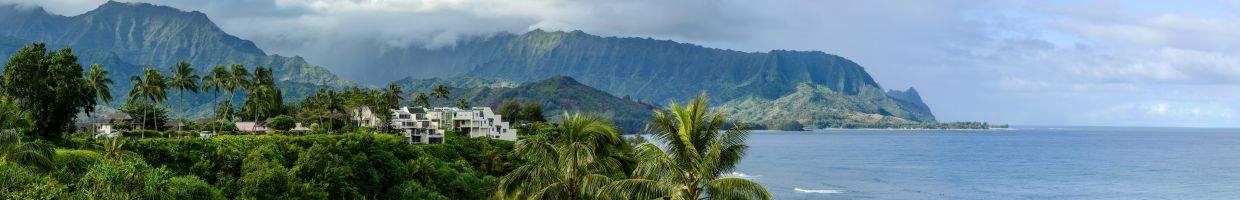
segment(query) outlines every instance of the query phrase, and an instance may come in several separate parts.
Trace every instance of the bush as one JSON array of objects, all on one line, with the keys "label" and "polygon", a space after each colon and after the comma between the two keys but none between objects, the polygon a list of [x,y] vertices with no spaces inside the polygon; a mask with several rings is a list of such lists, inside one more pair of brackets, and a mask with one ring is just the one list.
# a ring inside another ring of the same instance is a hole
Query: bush
[{"label": "bush", "polygon": [[295,123],[292,117],[285,115],[280,115],[272,119],[271,122],[268,124],[270,128],[277,130],[283,131],[287,131],[294,127]]}]

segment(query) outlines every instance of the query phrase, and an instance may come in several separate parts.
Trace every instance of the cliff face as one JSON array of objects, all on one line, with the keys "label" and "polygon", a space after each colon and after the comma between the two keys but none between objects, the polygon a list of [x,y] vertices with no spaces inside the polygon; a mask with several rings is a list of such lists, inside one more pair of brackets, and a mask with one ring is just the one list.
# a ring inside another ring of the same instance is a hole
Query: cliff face
[{"label": "cliff face", "polygon": [[[459,71],[464,76],[518,82],[532,81],[554,76],[571,76],[582,83],[616,95],[625,96],[661,105],[673,100],[684,102],[704,91],[716,102],[728,102],[745,99],[768,101],[773,105],[748,108],[742,110],[761,111],[773,109],[778,100],[803,91],[798,88],[804,85],[842,97],[848,97],[848,101],[825,101],[814,105],[822,108],[839,107],[843,104],[870,104],[884,109],[859,109],[846,111],[892,117],[908,121],[931,122],[935,119],[920,98],[910,98],[902,93],[891,93],[890,97],[860,65],[842,57],[814,51],[797,51],[745,52],[708,48],[686,43],[640,38],[599,37],[578,31],[568,32],[549,32],[537,30],[518,35],[505,34],[489,37],[468,39],[451,48],[432,49],[414,48],[388,52],[384,57],[417,57],[417,61],[401,62],[402,67],[421,68],[436,67]],[[736,119],[758,120],[759,115],[748,112],[735,112]],[[824,115],[844,117],[843,111],[831,112],[821,110],[813,116]],[[812,118],[807,125],[825,124],[829,121]],[[722,107],[734,110],[735,104],[727,104]],[[862,108],[857,106],[842,106],[846,109]],[[760,120],[753,123],[768,123],[769,120]],[[386,59],[375,59],[380,63]]]}]

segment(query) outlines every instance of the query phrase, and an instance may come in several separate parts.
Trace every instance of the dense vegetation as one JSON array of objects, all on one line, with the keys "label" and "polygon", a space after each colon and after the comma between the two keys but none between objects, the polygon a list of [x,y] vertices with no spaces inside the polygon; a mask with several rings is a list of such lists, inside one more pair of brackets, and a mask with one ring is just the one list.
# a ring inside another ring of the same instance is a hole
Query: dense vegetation
[{"label": "dense vegetation", "polygon": [[[498,110],[528,124],[526,138],[516,143],[483,137],[473,138],[448,132],[445,144],[412,145],[400,136],[340,118],[341,108],[368,106],[383,108],[400,106],[403,88],[395,83],[384,89],[320,90],[302,102],[286,105],[270,69],[258,66],[253,72],[238,64],[230,69],[218,67],[199,77],[187,62],[175,65],[168,76],[151,67],[130,78],[133,85],[123,110],[137,118],[118,123],[121,136],[96,135],[91,127],[75,133],[70,126],[79,113],[92,113],[96,102],[111,97],[106,70],[96,66],[86,73],[69,48],[48,54],[40,42],[23,48],[8,61],[0,79],[0,129],[0,195],[5,199],[547,199],[613,199],[631,196],[684,199],[770,199],[770,194],[761,186],[748,180],[720,176],[735,167],[745,150],[745,127],[723,131],[725,115],[707,109],[704,94],[685,108],[673,103],[671,114],[653,113],[656,137],[672,142],[667,153],[647,142],[628,144],[613,123],[602,115],[564,114],[558,124],[544,124],[541,105],[509,99]],[[248,94],[239,106],[223,100],[216,119],[201,126],[180,119],[177,129],[169,130],[163,103],[171,90],[178,93],[206,91],[229,93],[244,91]],[[414,102],[425,106],[432,96],[446,103],[451,93],[447,86],[439,85],[413,96]],[[248,118],[268,124],[277,131],[238,130],[226,124]],[[296,121],[314,124],[309,132],[287,132]],[[557,78],[555,84],[575,84],[569,78]],[[194,131],[206,131],[214,136],[195,137]],[[293,118],[300,113],[328,116]],[[670,173],[651,174],[654,169],[671,169]],[[554,92],[563,87],[552,85],[543,92]],[[469,102],[459,97],[459,107],[468,107]],[[541,85],[522,85],[533,90],[540,90]]]}]

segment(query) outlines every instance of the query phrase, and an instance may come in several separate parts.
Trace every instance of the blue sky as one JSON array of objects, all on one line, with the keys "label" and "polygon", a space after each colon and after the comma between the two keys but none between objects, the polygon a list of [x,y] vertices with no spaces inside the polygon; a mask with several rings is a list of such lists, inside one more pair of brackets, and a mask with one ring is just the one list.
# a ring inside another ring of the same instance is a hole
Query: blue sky
[{"label": "blue sky", "polygon": [[[959,1],[948,0],[920,1],[783,0],[761,1],[711,0],[666,1],[660,0],[608,1],[601,0],[567,1],[410,0],[368,1],[330,0],[246,0],[212,1],[162,0],[152,2],[205,13],[228,32],[254,41],[267,51],[287,55],[301,55],[349,77],[357,72],[357,66],[348,66],[351,52],[364,52],[357,48],[399,48],[414,45],[437,47],[451,46],[457,37],[501,32],[521,32],[538,28],[552,30],[581,30],[598,35],[652,37],[746,51],[765,51],[775,49],[817,50],[840,55],[862,64],[884,87],[898,89],[916,86],[941,121],[985,121],[1023,125],[1181,126],[1204,127],[1240,127],[1240,25],[1240,1]],[[103,3],[97,0],[0,0],[47,7],[50,11],[68,16],[82,13]]]}]

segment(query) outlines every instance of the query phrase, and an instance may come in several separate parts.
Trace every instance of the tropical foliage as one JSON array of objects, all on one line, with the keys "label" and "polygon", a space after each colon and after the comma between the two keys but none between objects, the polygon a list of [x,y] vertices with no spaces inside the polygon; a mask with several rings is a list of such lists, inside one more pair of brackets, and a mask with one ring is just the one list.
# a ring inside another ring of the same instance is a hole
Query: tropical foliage
[{"label": "tropical foliage", "polygon": [[498,196],[505,199],[591,199],[597,191],[613,180],[607,175],[621,172],[621,160],[617,158],[625,146],[615,127],[604,118],[578,114],[566,114],[555,132],[525,138],[517,143],[515,149],[517,155],[528,163],[526,165],[518,167],[500,180]]},{"label": "tropical foliage", "polygon": [[762,186],[750,180],[737,177],[722,177],[724,173],[731,172],[740,161],[748,147],[745,142],[748,132],[744,126],[723,130],[726,123],[726,116],[710,110],[706,98],[706,94],[702,94],[687,105],[672,103],[669,110],[656,112],[649,127],[650,135],[664,142],[665,149],[650,143],[641,144],[634,148],[634,154],[639,162],[630,179],[616,181],[603,188],[600,196],[606,199],[683,199],[687,200],[708,199],[771,199],[770,193]]},{"label": "tropical foliage", "polygon": [[3,73],[0,77],[0,92],[5,96],[10,97],[19,109],[25,111],[27,117],[34,122],[27,133],[35,135],[44,140],[59,141],[63,133],[71,130],[76,114],[84,112],[92,112],[97,102],[96,98],[97,92],[90,86],[76,57],[68,48],[49,53],[43,43],[36,43],[23,47],[5,63]]}]

